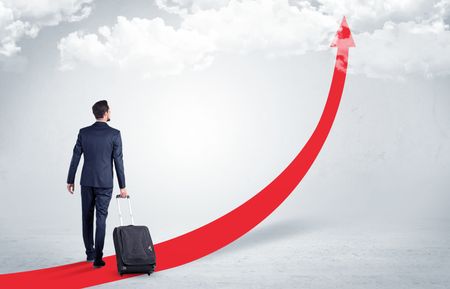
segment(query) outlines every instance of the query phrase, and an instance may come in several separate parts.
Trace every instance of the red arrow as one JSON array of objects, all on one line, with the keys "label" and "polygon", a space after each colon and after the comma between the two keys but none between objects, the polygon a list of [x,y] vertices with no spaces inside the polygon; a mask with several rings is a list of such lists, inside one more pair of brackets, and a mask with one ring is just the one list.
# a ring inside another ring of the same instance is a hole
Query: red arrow
[{"label": "red arrow", "polygon": [[[319,121],[311,137],[300,152],[284,171],[260,192],[241,205],[225,215],[197,229],[169,240],[159,243],[154,246],[157,257],[157,263],[156,272],[188,263],[207,255],[229,244],[249,231],[262,221],[269,215],[285,200],[301,181],[319,153],[328,135],[334,121],[339,105],[345,82],[349,47],[355,47],[350,30],[344,17],[331,47],[338,47],[333,77],[327,101]],[[104,268],[94,270],[91,263],[81,262],[43,269],[0,275],[0,288],[80,288],[92,286],[136,276],[141,274],[132,274],[121,277],[117,272],[115,256],[104,257],[107,264]]]}]

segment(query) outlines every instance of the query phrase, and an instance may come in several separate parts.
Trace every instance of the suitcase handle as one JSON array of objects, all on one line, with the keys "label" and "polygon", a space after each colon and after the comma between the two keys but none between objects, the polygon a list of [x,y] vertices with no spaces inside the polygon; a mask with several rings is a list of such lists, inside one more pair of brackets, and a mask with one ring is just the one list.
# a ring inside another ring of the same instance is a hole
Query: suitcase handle
[{"label": "suitcase handle", "polygon": [[[116,196],[117,204],[118,208],[120,223],[121,226],[123,226],[123,222],[122,213],[121,211],[119,199],[126,199],[120,196],[122,195],[119,194],[117,195]],[[133,219],[131,204],[130,197],[128,194],[126,197],[127,201],[128,200],[130,216],[131,216],[131,224],[134,225],[134,217]]]}]

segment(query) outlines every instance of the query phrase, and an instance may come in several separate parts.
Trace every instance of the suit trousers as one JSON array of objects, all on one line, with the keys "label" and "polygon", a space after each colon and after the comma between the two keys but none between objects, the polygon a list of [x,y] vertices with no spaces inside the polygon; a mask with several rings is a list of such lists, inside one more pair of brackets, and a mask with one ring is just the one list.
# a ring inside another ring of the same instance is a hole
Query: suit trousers
[{"label": "suit trousers", "polygon": [[[103,254],[106,226],[106,221],[108,214],[108,209],[112,196],[113,188],[103,188],[87,186],[81,186],[82,214],[82,227],[84,244],[86,249],[86,253],[88,257],[93,257],[96,259],[102,259]],[[93,224],[94,218],[94,207],[96,212],[95,249],[94,246]]]}]

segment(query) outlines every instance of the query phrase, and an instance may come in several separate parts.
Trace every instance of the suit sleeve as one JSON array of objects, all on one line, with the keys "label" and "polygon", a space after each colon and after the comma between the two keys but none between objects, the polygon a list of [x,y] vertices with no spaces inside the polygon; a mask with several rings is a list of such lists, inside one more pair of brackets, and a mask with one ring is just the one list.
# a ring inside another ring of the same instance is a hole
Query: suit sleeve
[{"label": "suit sleeve", "polygon": [[76,143],[73,149],[73,153],[70,165],[67,179],[67,183],[70,184],[74,184],[75,176],[76,172],[81,156],[83,152],[81,140],[81,134],[79,131]]},{"label": "suit sleeve", "polygon": [[123,162],[122,143],[120,130],[116,135],[114,139],[113,148],[113,156],[114,164],[120,189],[125,188],[125,181],[124,166]]}]

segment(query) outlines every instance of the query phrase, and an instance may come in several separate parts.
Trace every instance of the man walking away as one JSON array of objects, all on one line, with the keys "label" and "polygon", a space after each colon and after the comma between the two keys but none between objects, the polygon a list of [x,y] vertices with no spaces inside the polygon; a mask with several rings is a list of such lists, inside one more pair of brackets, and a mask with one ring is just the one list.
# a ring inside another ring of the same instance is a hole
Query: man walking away
[{"label": "man walking away", "polygon": [[[83,238],[88,262],[93,262],[94,268],[99,268],[105,265],[103,258],[102,260],[108,209],[112,195],[113,187],[113,162],[116,171],[121,197],[125,197],[128,195],[125,185],[125,180],[122,149],[122,143],[120,131],[109,126],[106,122],[110,121],[111,112],[106,100],[102,100],[95,103],[92,108],[93,113],[97,121],[89,126],[80,129],[78,135],[74,148],[67,179],[67,189],[72,195],[75,189],[74,182],[76,172],[82,154],[84,154],[84,162],[80,179],[82,208],[82,224]],[[96,214],[95,248],[94,245],[93,224],[95,207]]]}]

